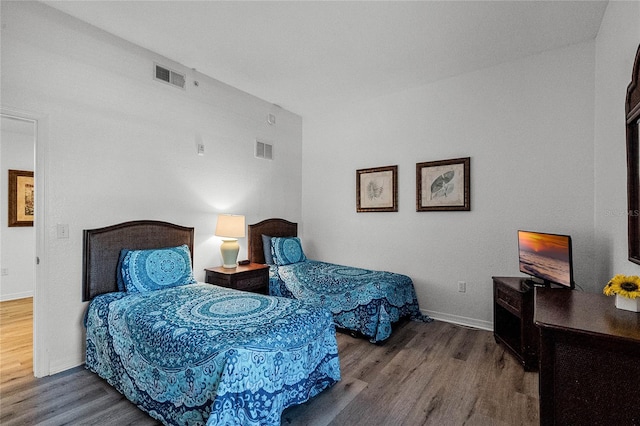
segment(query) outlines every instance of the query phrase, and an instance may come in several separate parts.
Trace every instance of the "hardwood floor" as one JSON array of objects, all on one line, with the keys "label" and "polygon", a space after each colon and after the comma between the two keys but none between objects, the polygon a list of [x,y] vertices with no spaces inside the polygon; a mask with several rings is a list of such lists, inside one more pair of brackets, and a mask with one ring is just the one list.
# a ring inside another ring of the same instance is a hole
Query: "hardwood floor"
[{"label": "hardwood floor", "polygon": [[[365,340],[338,333],[342,381],[307,403],[286,409],[282,417],[282,425],[538,425],[538,373],[524,372],[520,365],[494,341],[492,333],[436,321],[431,323],[406,322],[398,327],[384,345],[372,345]],[[34,379],[31,368],[31,346],[25,348],[31,332],[31,312],[24,313],[24,319],[3,301],[0,305],[0,424],[8,426],[19,425],[128,425],[153,425],[158,424],[98,377],[81,367],[41,379]]]},{"label": "hardwood floor", "polygon": [[28,376],[32,376],[33,354],[32,348],[33,342],[33,298],[24,298],[0,302],[0,396],[5,383]]},{"label": "hardwood floor", "polygon": [[294,425],[479,425],[539,425],[538,373],[525,372],[519,364],[495,342],[491,332],[467,328],[437,321],[429,324],[414,322],[404,323],[383,346],[378,346],[342,334],[338,335],[341,368],[343,377],[341,382],[306,404],[290,408],[283,413],[282,423]]}]

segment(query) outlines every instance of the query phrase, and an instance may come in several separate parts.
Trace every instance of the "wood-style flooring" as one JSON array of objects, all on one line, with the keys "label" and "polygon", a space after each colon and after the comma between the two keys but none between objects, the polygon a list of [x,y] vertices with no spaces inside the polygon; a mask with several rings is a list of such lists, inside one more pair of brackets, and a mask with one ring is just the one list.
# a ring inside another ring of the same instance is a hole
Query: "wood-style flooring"
[{"label": "wood-style flooring", "polygon": [[5,384],[26,377],[33,376],[32,370],[33,360],[33,298],[24,298],[4,302],[0,302],[0,398],[5,394],[1,391]]},{"label": "wood-style flooring", "polygon": [[[338,338],[342,377],[340,382],[307,403],[287,409],[282,416],[282,425],[538,425],[538,374],[525,371],[501,346],[495,343],[491,332],[462,327],[443,322],[436,321],[431,323],[406,322],[398,326],[391,338],[384,345],[372,345],[367,341],[339,333]],[[8,426],[19,425],[157,425],[155,421],[132,404],[100,378],[81,367],[41,379],[33,378],[31,363],[31,311],[30,298],[23,313],[5,302],[0,303],[0,424]]]}]

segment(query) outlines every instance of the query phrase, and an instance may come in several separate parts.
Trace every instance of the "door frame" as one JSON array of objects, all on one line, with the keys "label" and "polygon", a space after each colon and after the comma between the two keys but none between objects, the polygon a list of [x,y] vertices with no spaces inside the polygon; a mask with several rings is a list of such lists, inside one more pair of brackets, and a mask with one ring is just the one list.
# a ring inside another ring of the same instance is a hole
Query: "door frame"
[{"label": "door frame", "polygon": [[47,333],[46,287],[44,281],[48,274],[46,235],[46,189],[47,137],[49,124],[47,115],[3,106],[0,109],[0,115],[15,119],[31,122],[35,125],[34,144],[35,156],[34,160],[35,204],[34,224],[35,228],[35,251],[36,259],[34,259],[35,279],[33,303],[33,371],[35,377],[43,377],[50,374],[50,361],[48,356]]}]

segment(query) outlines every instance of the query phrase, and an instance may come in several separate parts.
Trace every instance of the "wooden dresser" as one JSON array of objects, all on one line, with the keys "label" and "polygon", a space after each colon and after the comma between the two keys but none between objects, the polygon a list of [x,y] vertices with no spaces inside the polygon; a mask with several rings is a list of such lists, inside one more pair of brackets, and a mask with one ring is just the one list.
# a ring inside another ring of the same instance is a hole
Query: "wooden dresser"
[{"label": "wooden dresser", "polygon": [[640,314],[617,309],[613,297],[577,291],[558,291],[554,289],[536,288],[534,321],[540,330],[540,372],[539,376],[541,425],[640,425],[640,334]]}]

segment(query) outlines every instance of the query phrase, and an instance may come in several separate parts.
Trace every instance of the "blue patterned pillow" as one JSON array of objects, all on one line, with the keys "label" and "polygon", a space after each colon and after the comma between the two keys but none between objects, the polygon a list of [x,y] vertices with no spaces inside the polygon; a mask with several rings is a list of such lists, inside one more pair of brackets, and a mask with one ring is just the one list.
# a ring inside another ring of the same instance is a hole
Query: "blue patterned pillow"
[{"label": "blue patterned pillow", "polygon": [[299,238],[295,237],[271,237],[271,250],[274,264],[281,266],[300,262],[306,260],[306,257],[303,252]]},{"label": "blue patterned pillow", "polygon": [[274,263],[273,257],[271,251],[271,241],[272,237],[262,234],[263,251],[265,262],[266,264],[273,265]]},{"label": "blue patterned pillow", "polygon": [[118,291],[123,292],[127,291],[126,290],[126,289],[122,275],[122,265],[125,255],[131,250],[127,249],[122,249],[120,253],[119,258],[117,269],[117,273],[116,275]]},{"label": "blue patterned pillow", "polygon": [[119,267],[126,292],[144,292],[196,283],[193,277],[190,254],[188,246],[181,246],[158,249],[142,250],[127,250]]}]

